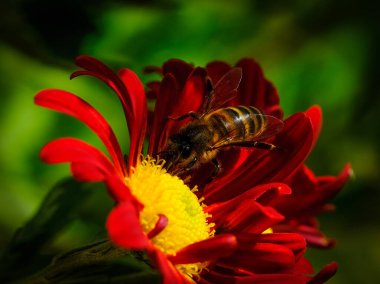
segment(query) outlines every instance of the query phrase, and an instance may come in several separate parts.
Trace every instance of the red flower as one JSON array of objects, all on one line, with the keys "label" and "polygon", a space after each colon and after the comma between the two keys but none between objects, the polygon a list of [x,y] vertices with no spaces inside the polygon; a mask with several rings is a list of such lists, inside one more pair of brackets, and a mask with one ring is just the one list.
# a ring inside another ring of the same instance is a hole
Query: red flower
[{"label": "red flower", "polygon": [[[335,242],[326,238],[324,234],[319,231],[316,217],[319,213],[332,210],[334,206],[326,203],[342,189],[352,172],[350,165],[346,165],[338,177],[327,176],[317,177],[302,163],[317,141],[322,126],[322,112],[318,106],[314,106],[303,114],[297,114],[287,119],[285,123],[288,128],[278,135],[272,143],[285,149],[287,153],[280,152],[274,153],[265,152],[258,150],[248,150],[241,148],[234,148],[222,153],[223,166],[224,170],[212,184],[206,185],[203,191],[208,204],[213,204],[214,198],[218,201],[238,195],[254,185],[273,181],[282,182],[290,186],[292,190],[292,194],[282,196],[269,203],[286,218],[272,228],[277,232],[296,232],[304,236],[308,244],[315,247],[331,247]],[[275,117],[282,118],[283,112],[279,105],[279,96],[273,85],[265,79],[261,68],[255,61],[248,59],[242,59],[234,66],[242,68],[243,76],[239,88],[239,94],[227,105],[252,105]],[[180,89],[185,89],[186,79],[194,69],[187,63],[176,60],[171,60],[164,64],[163,68],[148,68],[147,71],[154,71],[164,75],[171,74],[175,76]],[[226,73],[233,68],[224,62],[217,61],[208,64],[206,69],[213,82],[217,82]],[[160,82],[152,82],[149,94],[152,98],[158,97],[166,100],[166,104],[176,99],[177,95],[174,91],[170,95],[159,93]],[[198,186],[204,182],[198,178],[197,173],[193,173],[195,182]],[[297,125],[298,129],[291,135],[290,123]],[[185,113],[197,109],[191,106],[181,111]],[[203,168],[199,171],[204,178],[207,169]],[[201,91],[197,91],[199,98],[204,95]],[[303,122],[305,127],[300,127]]]},{"label": "red flower", "polygon": [[[151,158],[164,148],[168,138],[188,121],[169,121],[167,117],[175,117],[199,109],[207,93],[207,76],[215,83],[232,68],[223,62],[210,63],[205,69],[197,68],[178,60],[169,60],[162,68],[152,68],[148,70],[163,73],[163,81],[150,83],[148,97],[156,99],[155,112],[148,116],[144,88],[135,74],[127,69],[122,69],[117,76],[105,65],[93,58],[82,56],[75,62],[85,70],[75,72],[72,76],[91,75],[103,80],[117,93],[124,109],[130,135],[130,147],[128,163],[124,163],[122,152],[112,129],[101,115],[93,108],[75,95],[59,90],[45,90],[36,95],[35,103],[78,118],[96,133],[106,146],[110,159],[91,145],[73,138],[63,138],[50,142],[41,150],[41,158],[48,163],[70,162],[73,175],[78,179],[86,181],[104,181],[117,204],[109,216],[107,224],[110,239],[126,249],[145,250],[162,274],[164,283],[323,283],[335,273],[337,267],[335,263],[328,265],[314,277],[309,276],[314,272],[304,256],[306,246],[305,237],[310,241],[309,235],[302,231],[303,224],[315,229],[314,224],[306,223],[324,208],[326,200],[332,197],[345,181],[347,170],[338,178],[314,178],[314,184],[310,175],[303,179],[303,163],[316,140],[321,120],[319,108],[314,107],[303,113],[296,114],[285,120],[283,131],[269,140],[286,151],[247,150],[240,148],[230,149],[220,153],[223,170],[209,185],[205,182],[210,172],[209,164],[191,171],[190,189],[180,178],[167,173],[161,160],[156,161]],[[236,97],[226,104],[252,105],[271,115],[281,119],[282,115],[277,94],[271,83],[264,79],[261,69],[253,60],[243,59],[236,65],[242,68],[243,77]],[[147,125],[149,136],[148,158],[140,158]],[[306,196],[308,206],[295,205],[300,198]],[[307,184],[307,193],[300,190]],[[292,193],[290,186],[294,186],[296,190]]]}]

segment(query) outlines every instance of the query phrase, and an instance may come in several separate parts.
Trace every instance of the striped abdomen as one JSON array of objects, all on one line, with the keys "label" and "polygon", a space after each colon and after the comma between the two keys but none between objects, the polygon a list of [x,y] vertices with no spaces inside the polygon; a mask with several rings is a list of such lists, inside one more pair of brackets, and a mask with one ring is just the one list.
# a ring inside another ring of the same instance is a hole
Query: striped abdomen
[{"label": "striped abdomen", "polygon": [[209,127],[213,134],[213,142],[224,141],[224,143],[228,143],[252,140],[265,130],[266,122],[266,118],[259,109],[251,106],[236,106],[234,107],[230,107],[219,109],[207,115],[203,118]]}]

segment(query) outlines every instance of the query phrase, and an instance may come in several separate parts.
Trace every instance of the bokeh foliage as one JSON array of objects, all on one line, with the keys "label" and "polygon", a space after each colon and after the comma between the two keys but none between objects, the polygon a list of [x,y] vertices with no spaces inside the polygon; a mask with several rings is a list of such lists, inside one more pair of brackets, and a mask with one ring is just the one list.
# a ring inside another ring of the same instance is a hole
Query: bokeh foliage
[{"label": "bokeh foliage", "polygon": [[[243,0],[229,1],[182,1],[178,0],[144,1],[88,1],[7,0],[0,3],[0,73],[1,98],[0,125],[1,136],[0,145],[0,236],[1,248],[5,247],[11,236],[36,210],[49,189],[60,179],[68,175],[68,166],[45,166],[38,160],[38,153],[42,145],[55,138],[65,136],[75,136],[103,148],[95,136],[76,120],[33,106],[34,93],[45,88],[60,88],[78,94],[99,109],[113,126],[124,149],[128,148],[128,136],[120,107],[115,97],[102,83],[90,78],[79,78],[69,82],[69,74],[74,70],[73,59],[77,54],[87,54],[97,57],[115,68],[128,67],[136,71],[145,82],[150,79],[141,72],[145,65],[159,65],[169,58],[177,57],[201,66],[212,60],[224,60],[232,64],[242,57],[253,57],[261,63],[268,78],[277,86],[286,115],[303,110],[314,104],[320,104],[324,112],[324,125],[320,139],[308,161],[309,166],[319,175],[332,174],[336,175],[347,161],[352,164],[356,177],[335,200],[337,211],[322,217],[323,229],[339,240],[335,250],[319,252],[313,251],[308,253],[317,268],[334,259],[340,263],[340,271],[330,283],[374,283],[379,267],[380,250],[377,241],[380,237],[377,204],[380,199],[379,150],[380,121],[378,115],[380,104],[378,70],[380,63],[380,22],[375,18],[380,6],[369,1],[297,1],[293,0],[268,2]],[[86,198],[76,220],[45,248],[44,252],[49,255],[96,240],[104,236],[103,223],[110,205],[104,189],[96,189],[92,195]]]}]

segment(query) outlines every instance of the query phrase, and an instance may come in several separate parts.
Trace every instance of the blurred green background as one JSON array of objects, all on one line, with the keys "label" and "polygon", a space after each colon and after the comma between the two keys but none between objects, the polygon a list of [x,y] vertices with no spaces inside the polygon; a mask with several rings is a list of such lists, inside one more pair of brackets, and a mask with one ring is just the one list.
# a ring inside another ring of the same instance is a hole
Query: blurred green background
[{"label": "blurred green background", "polygon": [[[145,1],[89,1],[8,0],[0,2],[0,88],[1,92],[0,125],[1,132],[0,149],[0,249],[4,248],[15,230],[26,222],[37,209],[41,201],[51,187],[69,172],[67,165],[49,166],[40,163],[38,152],[43,145],[54,138],[74,135],[102,148],[96,136],[74,119],[38,107],[33,104],[33,96],[40,90],[46,88],[60,88],[76,93],[99,109],[113,126],[124,148],[128,148],[128,139],[121,109],[116,98],[106,86],[92,78],[80,78],[70,81],[69,76],[75,69],[73,60],[79,53],[95,56],[115,68],[126,67],[134,69],[146,83],[150,78],[141,74],[145,65],[160,65],[169,58],[179,58],[202,66],[213,59],[223,60],[233,64],[242,57],[253,57],[261,63],[266,75],[278,88],[286,115],[305,110],[314,103],[320,105],[324,112],[324,124],[320,139],[307,163],[319,175],[338,174],[347,161],[352,164],[356,176],[335,200],[337,211],[321,217],[322,228],[329,235],[337,238],[337,248],[327,251],[309,251],[309,256],[317,270],[325,263],[335,260],[340,264],[339,273],[328,283],[378,283],[378,273],[380,269],[380,229],[378,225],[380,193],[379,157],[380,113],[380,82],[378,69],[380,65],[380,21],[376,18],[380,5],[368,0],[357,1],[298,1],[294,0],[274,1],[181,1],[177,0]],[[60,235],[44,248],[46,255],[58,252],[102,238],[104,234],[103,223],[111,204],[101,188],[86,198],[76,214],[76,218]]]}]

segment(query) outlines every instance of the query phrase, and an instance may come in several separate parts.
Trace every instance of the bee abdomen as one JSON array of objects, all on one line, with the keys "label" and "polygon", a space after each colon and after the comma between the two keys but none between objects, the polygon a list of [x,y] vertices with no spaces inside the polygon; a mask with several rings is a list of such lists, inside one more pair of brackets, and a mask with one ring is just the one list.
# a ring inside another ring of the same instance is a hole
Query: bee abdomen
[{"label": "bee abdomen", "polygon": [[241,109],[246,111],[249,112],[249,116],[247,119],[250,131],[249,129],[250,136],[256,136],[257,134],[262,132],[266,126],[267,120],[266,122],[266,118],[260,110],[252,106],[240,106]]},{"label": "bee abdomen", "polygon": [[229,107],[217,110],[205,117],[205,120],[209,121],[210,125],[212,128],[214,135],[214,139],[217,140],[222,137],[231,136],[231,141],[243,141],[255,136],[257,133],[261,132],[265,125],[265,118],[262,114],[261,111],[254,107],[250,106],[237,106],[233,107]]}]

